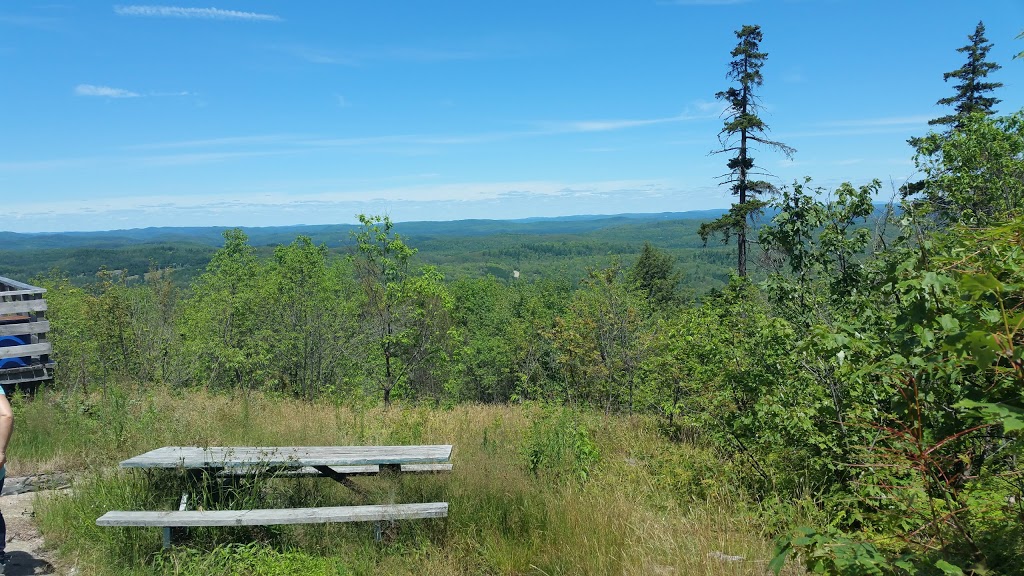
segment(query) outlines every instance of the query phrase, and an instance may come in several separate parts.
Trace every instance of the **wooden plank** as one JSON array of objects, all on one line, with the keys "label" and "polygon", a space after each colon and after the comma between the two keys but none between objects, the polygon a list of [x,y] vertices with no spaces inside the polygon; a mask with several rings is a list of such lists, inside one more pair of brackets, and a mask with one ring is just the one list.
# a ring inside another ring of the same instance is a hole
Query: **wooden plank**
[{"label": "wooden plank", "polygon": [[9,385],[22,383],[46,381],[52,379],[52,374],[53,362],[46,364],[34,364],[29,366],[4,369],[0,369],[0,384],[5,384]]},{"label": "wooden plank", "polygon": [[44,343],[32,344],[17,346],[0,347],[0,359],[42,355],[48,355],[52,353],[52,345],[49,341]]},{"label": "wooden plank", "polygon": [[193,511],[109,511],[95,521],[98,526],[194,527],[199,526],[239,526],[334,523],[376,521],[390,521],[407,519],[439,518],[448,516],[448,502],[308,508]]},{"label": "wooden plank", "polygon": [[0,336],[18,335],[27,334],[40,334],[48,332],[50,328],[49,321],[43,321],[18,323],[14,324],[0,324]]},{"label": "wooden plank", "polygon": [[0,302],[0,315],[5,315],[29,312],[41,312],[47,310],[47,305],[45,299],[34,299],[32,300],[26,300],[6,302]]},{"label": "wooden plank", "polygon": [[[284,468],[278,467],[272,468],[256,466],[257,467],[236,467],[226,468],[216,474],[220,476],[244,476],[293,477],[318,476],[322,473],[313,466],[306,466],[295,468]],[[438,464],[401,464],[402,473],[425,473],[448,472],[452,470],[452,463],[442,463]],[[379,465],[365,465],[363,466],[334,466],[328,467],[336,473],[347,476],[358,476],[375,475],[379,473]]]},{"label": "wooden plank", "polygon": [[431,473],[450,472],[454,466],[450,463],[441,463],[437,464],[401,464],[401,471],[404,473]]},{"label": "wooden plank", "polygon": [[0,285],[20,291],[24,291],[32,293],[45,293],[45,289],[24,283],[8,278],[0,276]]},{"label": "wooden plank", "polygon": [[421,446],[324,446],[302,447],[211,447],[207,448],[170,446],[156,449],[121,462],[120,466],[126,468],[221,468],[244,467],[286,467],[299,468],[305,466],[345,466],[444,463],[450,461],[452,445],[425,445]]},{"label": "wooden plank", "polygon": [[[251,467],[234,467],[226,468],[217,473],[218,476],[248,476],[287,477],[319,476],[323,474],[313,466],[291,467],[272,467],[255,466]],[[365,465],[363,466],[334,466],[328,467],[336,473],[352,476],[377,475],[380,467],[376,465]]]},{"label": "wooden plank", "polygon": [[30,290],[6,290],[0,291],[0,299],[8,300],[13,297],[34,296],[42,296],[47,291],[44,289],[34,289]]}]

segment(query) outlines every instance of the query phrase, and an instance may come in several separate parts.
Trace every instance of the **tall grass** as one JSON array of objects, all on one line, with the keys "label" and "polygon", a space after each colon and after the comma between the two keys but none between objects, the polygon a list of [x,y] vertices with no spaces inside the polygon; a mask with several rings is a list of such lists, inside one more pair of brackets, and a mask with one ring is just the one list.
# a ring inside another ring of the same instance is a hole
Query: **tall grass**
[{"label": "tall grass", "polygon": [[[658,434],[654,422],[642,417],[612,417],[557,408],[465,405],[446,410],[419,406],[360,409],[329,403],[310,404],[258,395],[215,396],[202,391],[108,390],[106,397],[58,401],[46,398],[17,402],[17,430],[10,448],[13,472],[64,469],[77,473],[72,492],[38,502],[37,515],[46,540],[83,574],[549,574],[764,574],[771,551],[731,480],[738,472],[709,448],[692,443],[671,443]],[[379,543],[370,524],[193,529],[169,552],[162,551],[160,530],[143,528],[99,528],[94,519],[111,509],[172,509],[183,490],[197,491],[200,502],[213,496],[176,471],[148,472],[118,470],[115,462],[163,445],[377,445],[453,443],[454,470],[449,474],[357,477],[363,497],[327,479],[260,478],[221,486],[217,505],[225,507],[314,506],[366,503],[448,501],[451,509],[448,519],[404,521],[386,529]],[[708,555],[715,552],[746,558],[729,563]]]}]

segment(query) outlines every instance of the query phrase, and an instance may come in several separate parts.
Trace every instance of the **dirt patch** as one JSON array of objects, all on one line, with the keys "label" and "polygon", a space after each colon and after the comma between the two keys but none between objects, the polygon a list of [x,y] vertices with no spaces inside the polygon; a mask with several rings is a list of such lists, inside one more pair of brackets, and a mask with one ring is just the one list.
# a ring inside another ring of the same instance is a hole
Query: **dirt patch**
[{"label": "dirt patch", "polygon": [[67,575],[70,573],[57,567],[55,557],[51,551],[45,549],[42,536],[35,523],[34,503],[37,497],[44,498],[56,491],[50,490],[0,496],[0,507],[7,525],[7,537],[6,552],[11,556],[3,574],[7,576],[44,575]]}]

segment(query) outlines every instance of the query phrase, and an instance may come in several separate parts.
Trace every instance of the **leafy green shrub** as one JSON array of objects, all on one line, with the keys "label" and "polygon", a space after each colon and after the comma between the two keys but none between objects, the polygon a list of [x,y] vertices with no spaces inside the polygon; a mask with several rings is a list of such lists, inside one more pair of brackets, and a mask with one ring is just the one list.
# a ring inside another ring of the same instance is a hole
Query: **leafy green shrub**
[{"label": "leafy green shrub", "polygon": [[565,408],[547,408],[535,419],[524,440],[525,452],[529,469],[535,476],[544,472],[571,477],[583,482],[590,478],[600,458],[598,449],[588,429],[577,413]]}]

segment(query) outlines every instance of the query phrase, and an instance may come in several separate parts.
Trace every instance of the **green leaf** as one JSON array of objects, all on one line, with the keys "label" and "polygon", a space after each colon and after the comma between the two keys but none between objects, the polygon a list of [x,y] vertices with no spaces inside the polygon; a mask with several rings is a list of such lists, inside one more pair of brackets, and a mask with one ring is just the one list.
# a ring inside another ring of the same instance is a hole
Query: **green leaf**
[{"label": "green leaf", "polygon": [[935,562],[935,566],[942,571],[943,574],[949,576],[963,576],[963,572],[962,569],[945,561],[941,559]]},{"label": "green leaf", "polygon": [[982,311],[981,316],[982,319],[992,324],[999,323],[1002,321],[1002,315],[1000,311],[995,309],[990,308]]},{"label": "green leaf", "polygon": [[773,571],[776,576],[779,574],[786,561],[788,555],[792,548],[792,544],[788,541],[776,546],[776,553],[768,565],[769,569]]},{"label": "green leaf", "polygon": [[893,564],[897,567],[907,572],[912,574],[916,573],[916,568],[913,563],[907,560],[896,560]]},{"label": "green leaf", "polygon": [[955,404],[956,407],[975,411],[980,414],[983,419],[989,422],[996,423],[1000,423],[1004,426],[1004,431],[1009,432],[1024,429],[1024,410],[1015,407],[1000,403],[990,403],[973,401],[968,399],[964,399]]},{"label": "green leaf", "polygon": [[959,321],[948,314],[944,314],[937,319],[940,325],[945,331],[950,332],[954,332],[959,330],[960,326]]},{"label": "green leaf", "polygon": [[995,278],[990,274],[974,275],[976,274],[966,274],[961,277],[959,282],[961,289],[977,296],[994,292],[999,292],[1003,289],[1003,285]]},{"label": "green leaf", "polygon": [[993,363],[997,355],[999,348],[992,334],[984,331],[973,331],[968,334],[965,340],[970,351],[974,358],[974,364],[982,369],[990,367]]}]

